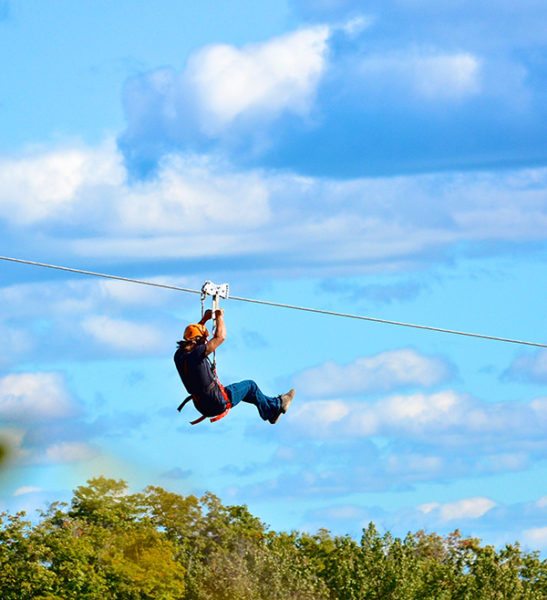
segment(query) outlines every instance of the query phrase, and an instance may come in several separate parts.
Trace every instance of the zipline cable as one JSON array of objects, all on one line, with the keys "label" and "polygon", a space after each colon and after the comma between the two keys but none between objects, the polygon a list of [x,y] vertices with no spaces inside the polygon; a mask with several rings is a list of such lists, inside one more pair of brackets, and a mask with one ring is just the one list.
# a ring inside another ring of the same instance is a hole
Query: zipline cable
[{"label": "zipline cable", "polygon": [[201,291],[153,282],[127,278],[123,277],[73,268],[49,264],[26,260],[8,257],[0,256],[0,260],[10,261],[20,263],[36,266],[82,274],[134,283],[184,292],[201,294]]},{"label": "zipline cable", "polygon": [[[292,305],[261,300],[233,296],[229,296],[229,300],[238,301],[295,310],[366,321],[431,331],[501,342],[538,347],[547,349],[547,344],[488,335],[409,323],[372,317]],[[197,294],[201,294],[201,290],[197,290],[159,283],[78,269],[10,257],[0,256],[0,260],[8,261],[41,267],[65,271],[126,282]]]}]

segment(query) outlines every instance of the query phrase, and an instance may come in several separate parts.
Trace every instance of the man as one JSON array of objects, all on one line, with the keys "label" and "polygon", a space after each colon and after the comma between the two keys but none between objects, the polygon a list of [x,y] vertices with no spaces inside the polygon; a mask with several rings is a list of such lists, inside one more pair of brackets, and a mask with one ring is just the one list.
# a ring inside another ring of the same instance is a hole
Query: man
[{"label": "man", "polygon": [[253,380],[246,380],[223,387],[218,381],[207,357],[217,349],[226,339],[226,329],[224,321],[224,310],[218,308],[215,312],[216,328],[211,339],[204,323],[212,318],[212,310],[207,310],[199,323],[189,324],[184,333],[184,339],[178,342],[178,348],[174,356],[176,368],[186,389],[193,399],[196,408],[204,417],[215,417],[225,412],[229,402],[232,407],[242,401],[255,404],[262,419],[275,425],[281,414],[286,413],[295,393],[294,389],[283,395],[272,397],[264,395]]}]

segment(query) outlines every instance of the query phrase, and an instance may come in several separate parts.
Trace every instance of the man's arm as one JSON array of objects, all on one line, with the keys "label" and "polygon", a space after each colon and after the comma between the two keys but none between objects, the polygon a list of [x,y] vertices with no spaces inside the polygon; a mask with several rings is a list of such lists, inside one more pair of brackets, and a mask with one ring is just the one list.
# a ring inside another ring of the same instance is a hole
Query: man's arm
[{"label": "man's arm", "polygon": [[224,311],[223,309],[219,309],[215,311],[216,323],[216,328],[213,336],[206,344],[206,355],[208,355],[215,351],[226,339],[226,329],[223,317]]}]

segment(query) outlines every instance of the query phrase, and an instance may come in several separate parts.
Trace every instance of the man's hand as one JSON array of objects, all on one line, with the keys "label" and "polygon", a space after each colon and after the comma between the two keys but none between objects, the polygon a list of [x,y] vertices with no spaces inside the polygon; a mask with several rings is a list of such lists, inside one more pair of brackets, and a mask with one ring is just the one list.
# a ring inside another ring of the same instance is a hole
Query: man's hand
[{"label": "man's hand", "polygon": [[206,344],[206,354],[208,355],[213,352],[225,341],[226,337],[226,328],[223,317],[224,313],[224,309],[217,309],[215,312],[216,322],[216,326],[213,337]]},{"label": "man's hand", "polygon": [[212,318],[212,311],[209,309],[207,309],[204,314],[200,322],[202,325]]}]

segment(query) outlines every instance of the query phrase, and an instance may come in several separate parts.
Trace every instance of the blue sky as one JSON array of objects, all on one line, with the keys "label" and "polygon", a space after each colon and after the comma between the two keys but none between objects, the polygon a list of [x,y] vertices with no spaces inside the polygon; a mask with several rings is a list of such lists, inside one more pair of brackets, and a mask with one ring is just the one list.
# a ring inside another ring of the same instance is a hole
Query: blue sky
[{"label": "blue sky", "polygon": [[[547,220],[546,53],[547,8],[543,2],[402,0],[385,2],[341,0],[162,2],[59,1],[0,1],[0,254],[198,289],[207,280],[229,283],[233,295],[511,338],[547,343]],[[126,479],[135,491],[151,483],[184,494],[213,491],[226,503],[243,503],[275,529],[318,529],[355,535],[371,520],[398,535],[420,528],[446,533],[456,528],[496,545],[519,540],[529,549],[547,550],[546,428],[547,424],[547,350],[228,301],[224,303],[229,338],[217,354],[221,381],[254,378],[269,395],[297,387],[295,403],[275,427],[260,421],[253,406],[239,406],[223,421],[191,427],[192,407],[175,412],[184,394],[171,358],[186,323],[199,317],[198,296],[0,261],[0,437],[12,448],[0,491],[0,509],[33,509],[69,494],[90,477],[102,475]]]}]

